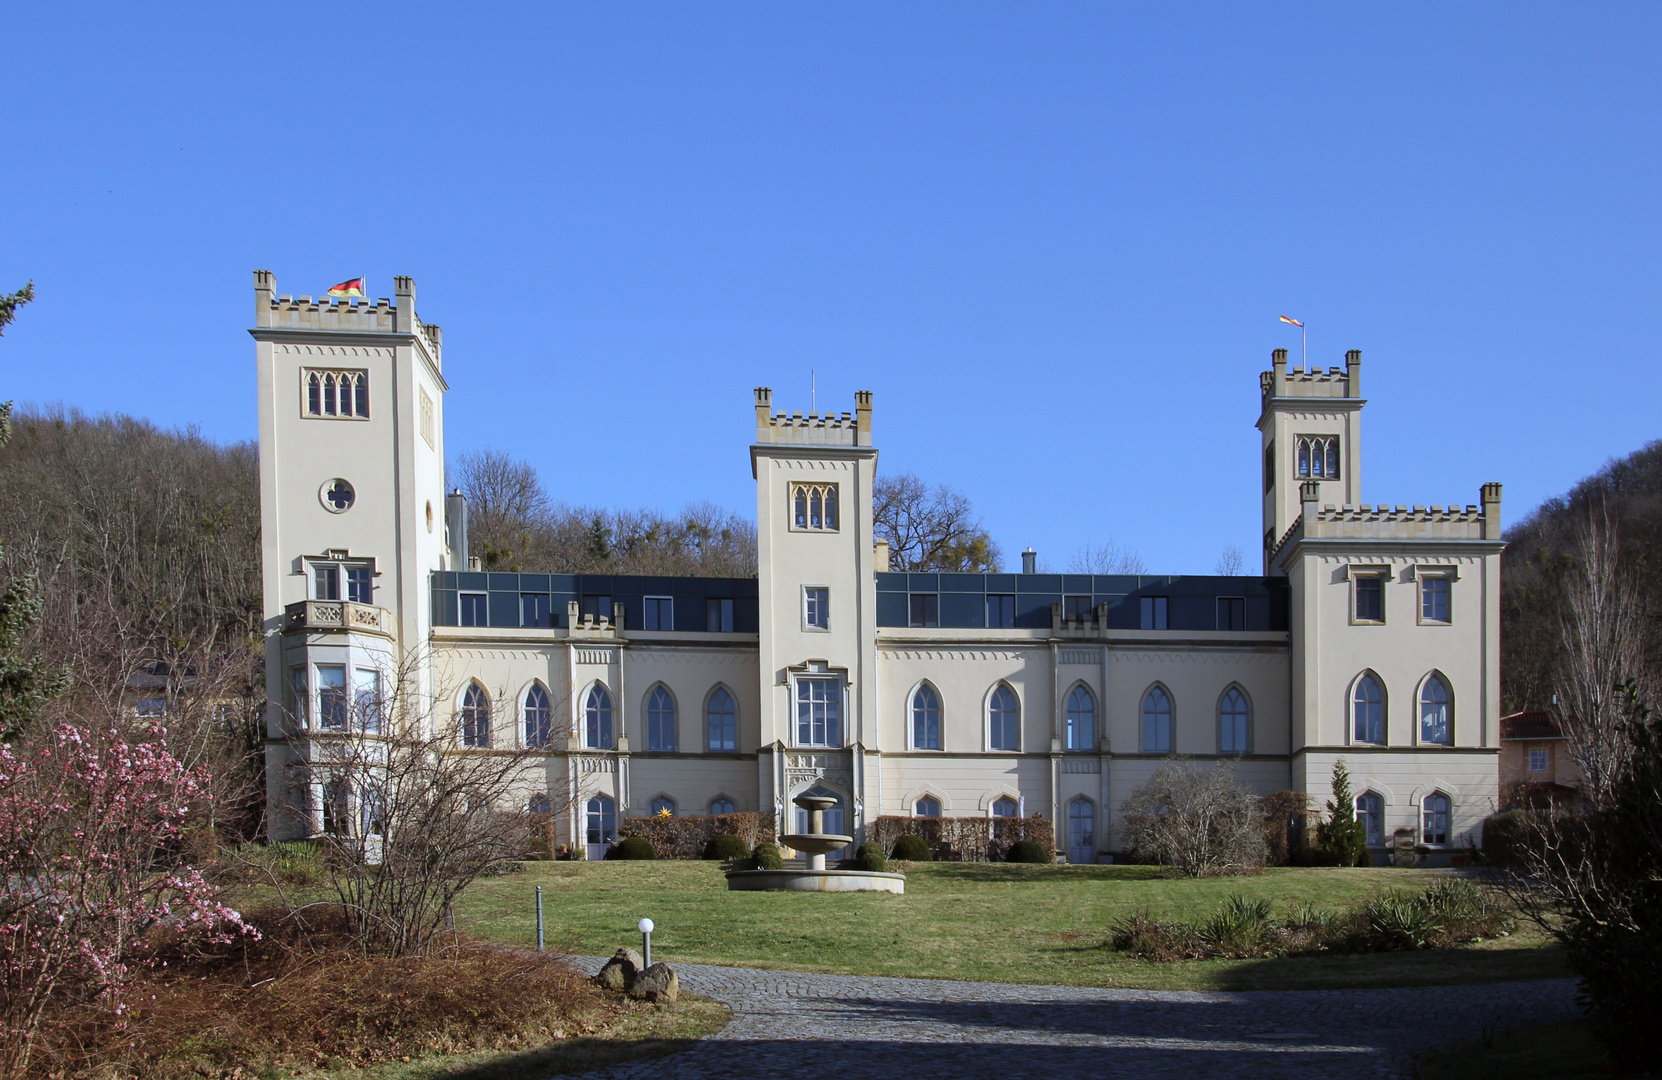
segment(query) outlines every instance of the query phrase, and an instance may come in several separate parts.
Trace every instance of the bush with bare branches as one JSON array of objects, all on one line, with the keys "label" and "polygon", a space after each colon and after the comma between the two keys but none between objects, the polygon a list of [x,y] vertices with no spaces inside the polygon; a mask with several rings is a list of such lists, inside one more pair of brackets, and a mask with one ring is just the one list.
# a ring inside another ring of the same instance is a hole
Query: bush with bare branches
[{"label": "bush with bare branches", "polygon": [[1187,876],[1213,876],[1241,872],[1263,866],[1267,850],[1261,812],[1251,791],[1235,780],[1232,766],[1225,762],[1203,769],[1184,759],[1160,767],[1128,796],[1122,804],[1124,843],[1135,858],[1173,867]]}]

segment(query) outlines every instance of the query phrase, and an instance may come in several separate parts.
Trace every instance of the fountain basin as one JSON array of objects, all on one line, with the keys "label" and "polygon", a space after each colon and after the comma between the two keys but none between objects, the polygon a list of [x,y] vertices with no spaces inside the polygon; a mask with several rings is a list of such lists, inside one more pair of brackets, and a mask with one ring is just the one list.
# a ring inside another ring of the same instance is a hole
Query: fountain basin
[{"label": "fountain basin", "polygon": [[822,854],[841,849],[853,843],[853,836],[837,834],[789,834],[780,837],[781,842],[792,849],[807,854]]},{"label": "fountain basin", "polygon": [[829,892],[878,891],[904,894],[905,875],[896,873],[833,869],[816,870],[801,869],[745,870],[729,871],[726,875],[729,891],[806,891]]}]

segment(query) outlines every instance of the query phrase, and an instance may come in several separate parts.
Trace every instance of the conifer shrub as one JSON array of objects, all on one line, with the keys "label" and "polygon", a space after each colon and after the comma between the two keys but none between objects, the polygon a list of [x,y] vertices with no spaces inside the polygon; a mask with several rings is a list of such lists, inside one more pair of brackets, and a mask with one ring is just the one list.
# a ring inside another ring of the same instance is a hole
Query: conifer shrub
[{"label": "conifer shrub", "polygon": [[633,836],[624,838],[609,848],[606,855],[606,860],[656,860],[657,854],[652,844],[643,837]]},{"label": "conifer shrub", "polygon": [[751,854],[743,839],[736,834],[721,834],[712,837],[706,842],[702,855],[703,859],[725,861],[744,858]]},{"label": "conifer shrub", "polygon": [[890,853],[891,858],[901,861],[928,862],[932,860],[932,853],[926,841],[920,836],[908,834],[897,837]]},{"label": "conifer shrub", "polygon": [[1053,857],[1049,849],[1035,840],[1023,839],[1012,844],[1006,853],[1005,861],[1015,863],[1041,864],[1053,862]]},{"label": "conifer shrub", "polygon": [[853,860],[854,868],[862,871],[873,872],[882,872],[886,870],[886,860],[881,846],[873,842],[865,842],[857,849]]},{"label": "conifer shrub", "polygon": [[1332,778],[1333,799],[1327,802],[1328,819],[1319,825],[1317,847],[1322,856],[1320,863],[1343,867],[1370,866],[1372,861],[1366,844],[1366,826],[1355,818],[1355,800],[1351,790],[1349,773],[1342,757],[1334,762]]},{"label": "conifer shrub", "polygon": [[783,860],[778,847],[774,843],[765,841],[756,845],[750,855],[754,869],[768,870],[778,870],[783,868]]}]

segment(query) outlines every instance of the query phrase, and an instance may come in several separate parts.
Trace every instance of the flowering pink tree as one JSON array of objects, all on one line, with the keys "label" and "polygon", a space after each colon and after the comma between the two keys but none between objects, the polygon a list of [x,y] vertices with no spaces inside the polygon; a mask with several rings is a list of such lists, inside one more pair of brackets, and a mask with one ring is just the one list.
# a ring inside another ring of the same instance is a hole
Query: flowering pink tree
[{"label": "flowering pink tree", "polygon": [[182,838],[187,816],[205,789],[205,777],[189,771],[164,749],[164,731],[154,727],[132,739],[115,729],[87,730],[66,722],[20,746],[0,744],[0,870],[6,877],[0,900],[0,1076],[22,1072],[45,1010],[53,999],[104,998],[118,1012],[139,937],[153,928],[225,941],[231,932],[248,931],[237,912],[216,901],[214,890],[186,860]]}]

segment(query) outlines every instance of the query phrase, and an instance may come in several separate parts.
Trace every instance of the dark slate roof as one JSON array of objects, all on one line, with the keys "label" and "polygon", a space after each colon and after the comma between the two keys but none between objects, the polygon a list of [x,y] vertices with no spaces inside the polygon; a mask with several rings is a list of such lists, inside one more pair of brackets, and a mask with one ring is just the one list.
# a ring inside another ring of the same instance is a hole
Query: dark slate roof
[{"label": "dark slate roof", "polygon": [[1500,737],[1502,741],[1557,739],[1564,737],[1556,721],[1548,711],[1524,711],[1500,718]]}]

